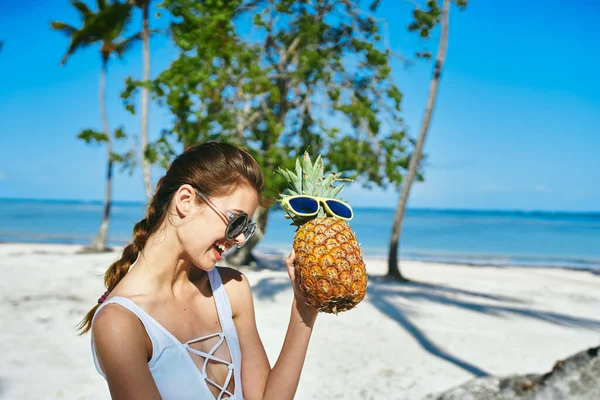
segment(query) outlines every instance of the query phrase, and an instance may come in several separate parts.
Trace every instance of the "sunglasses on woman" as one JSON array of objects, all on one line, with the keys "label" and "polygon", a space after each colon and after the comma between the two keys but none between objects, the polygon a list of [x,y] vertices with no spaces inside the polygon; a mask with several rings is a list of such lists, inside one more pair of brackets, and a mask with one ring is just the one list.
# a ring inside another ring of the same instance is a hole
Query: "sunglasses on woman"
[{"label": "sunglasses on woman", "polygon": [[299,216],[304,216],[308,217],[316,215],[322,206],[328,214],[343,220],[351,220],[353,217],[353,211],[350,205],[337,199],[327,198],[305,195],[289,196],[282,200],[282,207],[286,210],[291,212]]},{"label": "sunglasses on woman", "polygon": [[256,229],[256,224],[250,220],[248,214],[244,213],[236,213],[230,210],[222,211],[203,194],[197,190],[196,191],[197,195],[221,218],[226,225],[225,236],[227,240],[234,240],[243,233],[245,239],[244,243],[236,243],[236,247],[241,248],[252,237]]}]

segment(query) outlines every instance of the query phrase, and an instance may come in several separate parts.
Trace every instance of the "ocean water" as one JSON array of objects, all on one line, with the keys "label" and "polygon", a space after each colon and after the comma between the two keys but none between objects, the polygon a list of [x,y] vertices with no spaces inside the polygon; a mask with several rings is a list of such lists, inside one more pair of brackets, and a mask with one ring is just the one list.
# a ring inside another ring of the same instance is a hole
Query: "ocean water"
[{"label": "ocean water", "polygon": [[[498,265],[545,266],[561,268],[594,269],[600,267],[600,213],[579,213],[409,209],[404,222],[400,252],[401,258],[478,265]],[[0,241],[63,243],[87,244],[93,239],[101,220],[102,202],[59,201],[0,199]],[[394,209],[355,208],[355,217],[350,224],[356,234],[364,254],[373,257],[387,257],[394,213]],[[112,207],[109,239],[110,245],[122,245],[129,241],[134,223],[143,217],[144,207],[142,203],[115,202]],[[287,253],[293,240],[294,228],[279,209],[270,212],[266,234],[256,250],[267,252]]]}]

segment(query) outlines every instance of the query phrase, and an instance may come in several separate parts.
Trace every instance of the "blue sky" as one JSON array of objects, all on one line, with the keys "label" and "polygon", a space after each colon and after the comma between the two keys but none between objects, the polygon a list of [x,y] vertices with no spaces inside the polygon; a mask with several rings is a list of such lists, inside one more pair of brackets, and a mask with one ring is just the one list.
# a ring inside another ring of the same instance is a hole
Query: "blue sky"
[{"label": "blue sky", "polygon": [[[600,79],[596,71],[600,62],[599,26],[600,2],[593,0],[541,0],[519,1],[471,0],[469,8],[463,12],[452,9],[449,48],[435,113],[425,149],[429,157],[425,182],[414,186],[409,205],[413,207],[589,211],[600,210],[600,127]],[[0,7],[0,40],[5,40],[0,56],[0,198],[34,198],[95,200],[103,198],[105,166],[104,148],[87,146],[74,137],[82,127],[101,128],[98,101],[99,54],[95,47],[76,54],[64,68],[58,65],[69,40],[48,27],[52,19],[78,24],[77,15],[66,0],[24,0],[19,2],[4,2]],[[139,131],[139,118],[124,111],[119,96],[126,76],[141,77],[141,49],[138,45],[122,61],[114,59],[109,69],[107,111],[111,129],[123,124],[130,133]],[[394,76],[404,95],[405,119],[412,134],[417,135],[426,99],[432,64],[421,63],[408,67],[396,62]],[[387,18],[391,48],[401,54],[411,54],[423,43],[405,30],[412,6],[410,1],[384,0],[378,14]],[[394,207],[399,195],[393,191],[366,191],[358,187],[349,187],[344,196],[356,206]],[[141,173],[131,175],[117,174],[113,193],[115,200],[144,200]],[[177,53],[167,39],[158,37],[152,41],[152,74],[163,70]],[[169,117],[155,106],[151,108],[150,131],[152,137],[169,124]],[[153,21],[154,26],[166,25],[165,18]]]}]

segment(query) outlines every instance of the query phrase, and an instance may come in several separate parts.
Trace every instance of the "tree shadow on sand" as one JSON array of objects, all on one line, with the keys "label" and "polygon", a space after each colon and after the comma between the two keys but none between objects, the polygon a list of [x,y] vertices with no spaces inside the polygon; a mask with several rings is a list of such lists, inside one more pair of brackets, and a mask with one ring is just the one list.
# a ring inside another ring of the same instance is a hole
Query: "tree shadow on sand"
[{"label": "tree shadow on sand", "polygon": [[269,300],[273,301],[278,294],[292,288],[290,280],[287,274],[287,267],[285,263],[285,256],[281,253],[270,253],[260,252],[254,258],[254,263],[250,266],[242,267],[241,270],[247,269],[254,271],[259,271],[263,270],[285,272],[286,275],[274,277],[272,276],[263,278],[252,286],[253,297],[263,300]]},{"label": "tree shadow on sand", "polygon": [[269,300],[273,301],[278,293],[282,292],[289,289],[291,290],[291,283],[288,277],[268,277],[262,278],[259,282],[252,286],[252,291],[254,296],[259,299],[264,300]]},{"label": "tree shadow on sand", "polygon": [[[368,301],[383,313],[394,320],[416,339],[422,348],[434,356],[451,363],[464,370],[478,377],[489,375],[486,371],[449,353],[437,345],[408,318],[412,311],[409,306],[400,305],[391,299],[401,298],[413,302],[427,301],[498,317],[520,316],[534,319],[557,325],[589,329],[600,332],[600,320],[579,317],[553,312],[536,310],[525,306],[526,302],[521,299],[507,296],[490,294],[456,288],[445,285],[412,282],[400,284],[388,280],[382,277],[369,277]],[[490,300],[501,304],[489,304]],[[489,301],[483,304],[477,301]]]},{"label": "tree shadow on sand", "polygon": [[[253,254],[252,261],[248,264],[239,266],[235,264],[234,268],[244,271],[245,270],[258,271],[263,270],[282,271],[286,271],[287,269],[285,262],[286,255],[282,253],[272,252],[260,252],[256,254]],[[229,265],[226,260],[222,265]]]},{"label": "tree shadow on sand", "polygon": [[255,263],[253,266],[254,269],[263,270],[287,271],[287,268],[284,256],[280,255],[275,256],[271,255],[265,255],[261,254],[261,255],[255,257]]}]

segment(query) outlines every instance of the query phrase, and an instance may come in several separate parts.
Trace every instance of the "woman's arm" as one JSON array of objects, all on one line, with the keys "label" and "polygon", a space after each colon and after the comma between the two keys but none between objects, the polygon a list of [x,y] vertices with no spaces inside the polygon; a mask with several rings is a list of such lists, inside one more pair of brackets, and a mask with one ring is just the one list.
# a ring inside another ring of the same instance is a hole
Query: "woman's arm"
[{"label": "woman's arm", "polygon": [[[256,326],[254,307],[250,286],[245,276],[242,275],[242,279],[235,283],[236,287],[234,291],[236,314],[234,319],[236,323],[242,355],[242,382],[244,389],[244,397],[248,400],[293,399],[298,385],[310,338],[317,314],[316,308],[305,305],[299,290],[294,286],[294,298],[287,333],[279,357],[273,368],[271,368]],[[286,261],[291,280],[294,283],[293,252]]]},{"label": "woman's arm", "polygon": [[136,316],[119,305],[109,304],[100,310],[94,321],[92,332],[98,360],[107,380],[112,400],[129,399],[143,399],[160,400],[161,398],[147,364],[152,350],[148,347],[149,339],[142,324]]}]

